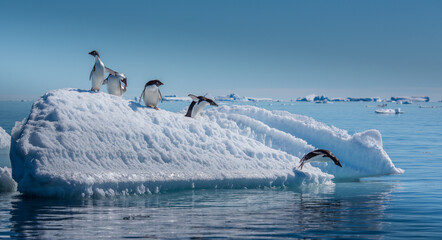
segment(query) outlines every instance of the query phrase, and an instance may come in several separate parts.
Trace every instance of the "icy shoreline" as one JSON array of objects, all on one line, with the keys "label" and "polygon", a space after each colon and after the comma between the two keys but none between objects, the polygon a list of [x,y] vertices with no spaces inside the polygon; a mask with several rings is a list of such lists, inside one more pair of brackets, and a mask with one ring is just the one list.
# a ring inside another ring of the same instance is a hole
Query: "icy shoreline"
[{"label": "icy shoreline", "polygon": [[[382,148],[381,134],[376,130],[371,130],[351,136],[344,130],[330,127],[311,118],[279,111],[272,111],[250,106],[229,106],[207,109],[201,117],[196,119],[186,118],[181,114],[147,108],[133,101],[129,101],[103,93],[94,93],[73,89],[51,90],[35,102],[29,118],[16,125],[12,132],[11,160],[13,177],[18,183],[18,190],[26,195],[57,197],[94,197],[149,193],[179,189],[202,188],[227,188],[299,186],[303,184],[332,184],[332,179],[352,179],[402,173],[401,169],[396,168]],[[326,164],[311,166],[307,164],[303,171],[296,170],[301,156],[316,148],[327,148],[334,152],[340,159],[344,167],[340,169]]]}]

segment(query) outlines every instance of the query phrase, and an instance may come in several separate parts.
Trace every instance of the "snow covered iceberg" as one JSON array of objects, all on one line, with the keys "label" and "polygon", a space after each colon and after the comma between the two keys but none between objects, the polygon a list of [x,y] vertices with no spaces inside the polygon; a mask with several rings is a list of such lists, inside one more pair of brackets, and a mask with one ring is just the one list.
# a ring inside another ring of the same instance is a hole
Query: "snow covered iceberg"
[{"label": "snow covered iceberg", "polygon": [[[17,123],[12,132],[11,158],[13,178],[18,182],[18,190],[27,195],[62,197],[87,197],[138,194],[179,189],[202,188],[228,188],[288,186],[299,186],[303,184],[331,184],[332,179],[352,179],[402,173],[401,169],[396,168],[382,147],[381,134],[375,129],[350,136],[346,131],[325,125],[311,118],[278,111],[272,111],[250,106],[226,106],[208,109],[198,119],[186,118],[183,114],[147,108],[137,103],[104,93],[95,93],[73,89],[62,89],[48,92],[34,103],[29,118]],[[324,164],[315,167],[308,164],[300,171],[296,169],[302,156],[315,148],[328,148],[339,157],[344,167],[340,169]]]}]

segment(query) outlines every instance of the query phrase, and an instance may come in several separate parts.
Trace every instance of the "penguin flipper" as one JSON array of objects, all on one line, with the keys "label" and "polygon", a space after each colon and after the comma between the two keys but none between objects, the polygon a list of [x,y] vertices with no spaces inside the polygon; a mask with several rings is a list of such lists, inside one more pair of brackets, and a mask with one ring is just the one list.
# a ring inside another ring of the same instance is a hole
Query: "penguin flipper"
[{"label": "penguin flipper", "polygon": [[90,75],[89,80],[91,80],[94,72],[95,72],[95,64],[93,68],[91,71]]},{"label": "penguin flipper", "polygon": [[111,73],[109,74],[116,75],[117,73],[117,72],[107,67],[105,67],[105,71]]},{"label": "penguin flipper", "polygon": [[105,78],[102,84],[103,85],[107,84],[109,76],[110,76],[110,73],[109,75],[106,79]]},{"label": "penguin flipper", "polygon": [[158,90],[159,94],[159,98],[161,101],[162,103],[163,101],[162,95],[159,89]]},{"label": "penguin flipper", "polygon": [[194,101],[197,102],[199,101],[198,97],[192,94],[187,95]]},{"label": "penguin flipper", "polygon": [[140,96],[139,101],[140,103],[141,101],[141,100],[143,97],[145,92],[145,88],[144,88]]}]

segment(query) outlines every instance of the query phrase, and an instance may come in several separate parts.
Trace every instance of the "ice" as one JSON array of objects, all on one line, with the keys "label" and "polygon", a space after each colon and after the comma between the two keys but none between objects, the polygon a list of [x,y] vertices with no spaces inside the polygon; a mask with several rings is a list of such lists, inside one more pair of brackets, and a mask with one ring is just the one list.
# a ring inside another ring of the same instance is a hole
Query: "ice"
[{"label": "ice", "polygon": [[375,110],[376,113],[381,114],[401,114],[403,113],[400,108],[395,108],[397,109],[379,109]]},{"label": "ice", "polygon": [[12,179],[10,165],[9,155],[11,139],[10,135],[1,127],[0,128],[0,192],[8,192],[15,191],[17,187],[17,183]]},{"label": "ice", "polygon": [[17,187],[17,184],[13,179],[11,175],[11,169],[7,167],[0,167],[0,193],[5,192],[12,192],[16,191]]},{"label": "ice", "polygon": [[10,164],[9,155],[11,139],[10,135],[1,127],[0,128],[0,167],[4,167],[5,166],[9,167],[11,166]]},{"label": "ice", "polygon": [[10,145],[11,139],[10,135],[1,127],[0,128],[0,150],[9,149]]},{"label": "ice", "polygon": [[[344,130],[318,122],[311,118],[279,111],[272,111],[250,106],[224,106],[216,108],[207,108],[198,119],[187,118],[182,114],[148,108],[137,103],[104,93],[95,93],[73,89],[51,90],[35,102],[28,118],[16,124],[12,132],[11,160],[13,177],[18,183],[18,190],[27,195],[58,197],[97,197],[134,194],[143,194],[180,189],[207,188],[297,187],[312,184],[332,184],[332,179],[352,179],[402,173],[401,169],[396,168],[382,147],[381,134],[376,130],[371,130],[351,136]],[[300,157],[316,148],[330,149],[343,162],[342,170],[327,164],[313,166],[306,164],[302,171],[297,169]]]},{"label": "ice", "polygon": [[408,103],[417,102],[429,102],[430,100],[431,99],[427,96],[406,96],[402,97],[392,97],[391,96],[390,101],[403,102],[410,102]]}]

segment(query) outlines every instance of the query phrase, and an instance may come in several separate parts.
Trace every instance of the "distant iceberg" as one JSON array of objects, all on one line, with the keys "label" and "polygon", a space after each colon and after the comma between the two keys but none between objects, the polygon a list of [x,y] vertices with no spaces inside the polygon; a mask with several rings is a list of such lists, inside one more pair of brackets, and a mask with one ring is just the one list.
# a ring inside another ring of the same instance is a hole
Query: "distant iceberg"
[{"label": "distant iceberg", "polygon": [[336,98],[332,98],[322,95],[320,96],[315,94],[311,94],[304,97],[297,98],[297,100],[295,101],[302,102],[361,102],[359,101],[366,102],[378,102],[382,101],[382,99],[378,97],[369,97],[365,98],[359,97]]},{"label": "distant iceberg", "polygon": [[[282,111],[271,111],[251,106],[226,106],[206,109],[198,119],[186,118],[182,114],[148,108],[137,103],[104,93],[95,93],[74,89],[62,89],[48,92],[35,102],[28,118],[16,123],[12,133],[11,157],[13,178],[18,182],[18,190],[25,195],[60,197],[97,197],[134,194],[146,194],[177,189],[210,188],[296,187],[307,184],[332,184],[332,179],[342,180],[402,173],[402,169],[396,168],[382,146],[382,136],[376,129],[350,135],[344,130],[318,122],[311,118]],[[300,157],[316,148],[330,149],[341,161],[343,168],[325,164],[305,165],[302,172],[297,169]]]},{"label": "distant iceberg", "polygon": [[375,110],[376,113],[381,114],[401,114],[404,112],[399,108],[395,109],[379,109]]},{"label": "distant iceberg", "polygon": [[412,96],[410,97],[392,97],[391,96],[390,101],[403,102],[401,103],[408,102],[410,103],[415,102],[428,102],[430,101],[430,97],[426,96]]},{"label": "distant iceberg", "polygon": [[246,102],[253,101],[251,102],[266,101],[273,101],[273,99],[271,98],[266,98],[248,97],[242,97],[234,93],[231,93],[231,94],[224,96],[218,96],[214,97],[214,100],[217,101],[237,101]]},{"label": "distant iceberg", "polygon": [[[247,97],[241,97],[234,93],[233,93],[223,96],[217,96],[213,98],[216,102],[233,102],[237,101],[244,102],[250,102],[269,101],[273,101],[273,99],[271,98],[267,98]],[[163,97],[164,102],[165,101],[191,101],[191,97],[178,97],[175,95],[168,95]]]},{"label": "distant iceberg", "polygon": [[166,101],[186,101],[190,102],[192,99],[189,97],[178,97],[175,95],[167,95],[163,97],[163,100]]}]

